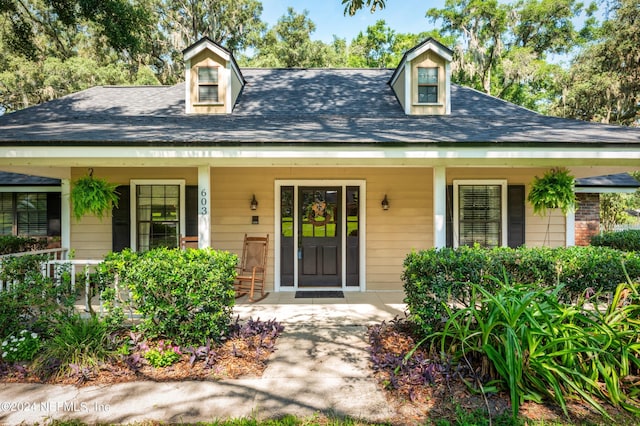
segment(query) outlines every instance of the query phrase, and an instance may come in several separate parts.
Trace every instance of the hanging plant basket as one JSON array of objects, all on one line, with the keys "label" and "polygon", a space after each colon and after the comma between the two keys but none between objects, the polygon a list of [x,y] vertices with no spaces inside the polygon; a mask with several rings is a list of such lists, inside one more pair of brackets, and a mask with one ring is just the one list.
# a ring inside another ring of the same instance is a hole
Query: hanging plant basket
[{"label": "hanging plant basket", "polygon": [[71,198],[74,217],[79,220],[84,216],[88,214],[92,214],[96,216],[101,220],[106,214],[110,212],[114,206],[117,207],[119,198],[116,189],[117,185],[110,183],[103,179],[95,178],[92,175],[92,170],[89,175],[81,178],[73,182],[73,187],[71,191]]},{"label": "hanging plant basket", "polygon": [[575,211],[576,207],[576,198],[574,190],[574,178],[566,168],[553,168],[544,174],[542,178],[535,176],[527,199],[531,203],[535,215],[546,216],[547,210],[559,208],[565,214]]}]

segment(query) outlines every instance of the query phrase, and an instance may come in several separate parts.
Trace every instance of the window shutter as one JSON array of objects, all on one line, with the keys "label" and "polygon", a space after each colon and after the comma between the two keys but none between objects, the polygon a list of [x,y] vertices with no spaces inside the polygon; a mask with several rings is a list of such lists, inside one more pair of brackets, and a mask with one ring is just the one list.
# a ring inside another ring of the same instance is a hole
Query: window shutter
[{"label": "window shutter", "polygon": [[61,194],[58,192],[53,192],[47,194],[47,236],[54,237],[61,237]]},{"label": "window shutter", "polygon": [[453,185],[447,185],[446,196],[446,247],[453,247]]},{"label": "window shutter", "polygon": [[130,188],[127,184],[126,185],[118,186],[116,190],[119,196],[118,207],[114,207],[112,213],[112,251],[118,252],[131,247],[130,230],[131,223],[130,212]]},{"label": "window shutter", "polygon": [[525,244],[525,185],[509,185],[508,188],[507,200],[508,204],[507,212],[508,236],[508,246],[514,248]]},{"label": "window shutter", "polygon": [[198,236],[198,186],[189,185],[185,187],[185,214],[186,218],[185,229],[185,236]]}]

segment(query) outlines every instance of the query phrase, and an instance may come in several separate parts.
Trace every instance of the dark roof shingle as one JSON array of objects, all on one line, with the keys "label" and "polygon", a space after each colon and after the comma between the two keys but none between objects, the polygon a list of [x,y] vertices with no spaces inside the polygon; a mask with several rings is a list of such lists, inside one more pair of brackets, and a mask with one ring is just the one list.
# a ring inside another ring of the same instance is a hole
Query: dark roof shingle
[{"label": "dark roof shingle", "polygon": [[56,142],[60,144],[175,144],[336,143],[360,144],[391,143],[513,143],[588,143],[640,144],[640,129],[629,128],[548,117],[468,88],[451,85],[451,116],[406,116],[387,82],[393,71],[386,69],[243,69],[246,85],[232,113],[228,115],[185,115],[185,83],[172,86],[115,87],[96,87],[36,106],[0,117],[0,143],[5,145],[17,142],[38,144]]}]

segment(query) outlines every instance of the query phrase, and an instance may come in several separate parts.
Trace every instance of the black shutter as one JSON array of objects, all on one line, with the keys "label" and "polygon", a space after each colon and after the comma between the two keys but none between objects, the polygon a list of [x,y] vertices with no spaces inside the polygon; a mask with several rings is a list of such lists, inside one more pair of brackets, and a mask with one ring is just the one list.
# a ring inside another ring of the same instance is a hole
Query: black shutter
[{"label": "black shutter", "polygon": [[185,186],[185,214],[186,218],[185,229],[185,236],[198,236],[198,186],[191,186]]},{"label": "black shutter", "polygon": [[446,196],[446,247],[453,247],[453,185],[447,185]]},{"label": "black shutter", "polygon": [[131,200],[130,193],[130,188],[127,184],[126,185],[118,186],[116,190],[119,196],[118,206],[113,208],[112,215],[112,251],[118,252],[131,247],[131,241],[130,237],[131,229],[130,204]]},{"label": "black shutter", "polygon": [[61,194],[58,192],[52,192],[47,194],[47,236],[52,237],[61,237]]},{"label": "black shutter", "polygon": [[507,204],[508,202],[507,212],[508,246],[514,248],[524,245],[525,241],[525,185],[509,185],[508,189]]}]

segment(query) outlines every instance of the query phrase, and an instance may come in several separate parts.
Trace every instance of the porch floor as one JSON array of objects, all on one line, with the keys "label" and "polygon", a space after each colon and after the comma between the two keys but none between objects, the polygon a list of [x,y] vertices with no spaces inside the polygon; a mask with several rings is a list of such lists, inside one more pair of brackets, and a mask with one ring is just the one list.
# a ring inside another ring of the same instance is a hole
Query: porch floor
[{"label": "porch floor", "polygon": [[405,296],[404,291],[391,291],[387,292],[344,292],[344,298],[295,298],[295,292],[288,292],[270,293],[263,299],[254,303],[250,303],[247,296],[237,298],[234,314],[245,320],[249,318],[266,320],[275,319],[284,324],[313,324],[318,326],[322,324],[341,325],[368,325],[391,320],[396,316],[403,317],[407,306],[403,301]]},{"label": "porch floor", "polygon": [[[237,299],[233,311],[234,320],[237,315],[242,321],[250,318],[265,320],[274,319],[284,324],[347,325],[369,325],[391,320],[397,316],[404,317],[407,305],[403,302],[405,295],[403,291],[389,291],[387,292],[344,292],[344,298],[295,298],[295,292],[271,292],[263,299],[252,303],[248,301],[248,296],[243,296]],[[86,309],[84,291],[82,291],[75,304],[76,310],[84,315],[88,314]],[[91,305],[95,313],[101,313],[99,297],[94,296],[91,301]]]}]

